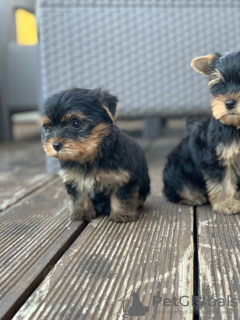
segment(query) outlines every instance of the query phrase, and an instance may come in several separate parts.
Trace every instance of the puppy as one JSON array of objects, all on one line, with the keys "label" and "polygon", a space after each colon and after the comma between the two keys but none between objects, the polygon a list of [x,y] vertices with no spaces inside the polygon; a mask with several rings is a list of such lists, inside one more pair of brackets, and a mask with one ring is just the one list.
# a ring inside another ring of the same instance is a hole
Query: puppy
[{"label": "puppy", "polygon": [[91,220],[99,214],[110,215],[111,220],[117,222],[125,222],[137,220],[139,213],[138,209],[142,206],[150,190],[150,183],[147,164],[143,151],[133,139],[121,132],[114,123],[116,117],[118,98],[105,91],[84,89],[71,89],[53,95],[45,101],[45,113],[43,119],[43,146],[46,153],[49,157],[55,157],[60,160],[61,168],[60,175],[64,182],[71,199],[72,207],[70,216],[72,220]]},{"label": "puppy", "polygon": [[176,148],[169,156],[163,175],[164,184],[164,188],[163,192],[169,201],[183,203],[193,205],[201,205],[210,202],[215,211],[227,214],[234,214],[240,212],[240,197],[239,193],[240,181],[240,51],[226,54],[215,54],[197,58],[192,61],[192,67],[199,72],[208,76],[209,81],[208,83],[210,90],[213,95],[212,106],[212,117],[205,121],[196,121],[189,126],[188,131],[188,135]]}]

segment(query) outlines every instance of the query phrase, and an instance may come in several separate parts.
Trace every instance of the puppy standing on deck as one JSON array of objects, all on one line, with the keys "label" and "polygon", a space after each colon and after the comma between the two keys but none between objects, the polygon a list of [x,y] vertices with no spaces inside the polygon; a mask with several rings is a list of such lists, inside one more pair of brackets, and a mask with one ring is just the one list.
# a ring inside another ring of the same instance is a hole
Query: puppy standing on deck
[{"label": "puppy standing on deck", "polygon": [[215,211],[230,214],[234,214],[240,212],[240,195],[239,191],[240,183],[240,52],[219,55],[221,54],[215,54],[197,58],[192,61],[192,67],[202,74],[208,75],[210,91],[213,95],[212,106],[212,118],[204,122],[198,121],[190,128],[189,135],[183,140],[169,156],[163,175],[164,183],[164,193],[169,201],[195,205],[205,204],[209,201]]},{"label": "puppy standing on deck", "polygon": [[100,90],[72,89],[55,94],[45,101],[45,114],[43,118],[44,140],[43,146],[47,156],[59,158],[61,166],[61,175],[72,201],[71,220],[90,220],[96,217],[97,213],[110,215],[110,219],[117,222],[135,221],[138,217],[138,210],[143,204],[150,191],[150,183],[147,165],[143,151],[135,141],[120,131],[114,124],[117,108],[118,98]]}]

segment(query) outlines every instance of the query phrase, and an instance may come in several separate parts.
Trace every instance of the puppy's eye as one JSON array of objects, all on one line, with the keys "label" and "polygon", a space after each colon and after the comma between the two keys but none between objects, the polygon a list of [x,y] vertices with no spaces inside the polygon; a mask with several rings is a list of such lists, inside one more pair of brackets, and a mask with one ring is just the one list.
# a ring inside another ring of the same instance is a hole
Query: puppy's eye
[{"label": "puppy's eye", "polygon": [[72,123],[72,126],[75,128],[79,128],[83,125],[82,124],[79,120],[74,119]]}]

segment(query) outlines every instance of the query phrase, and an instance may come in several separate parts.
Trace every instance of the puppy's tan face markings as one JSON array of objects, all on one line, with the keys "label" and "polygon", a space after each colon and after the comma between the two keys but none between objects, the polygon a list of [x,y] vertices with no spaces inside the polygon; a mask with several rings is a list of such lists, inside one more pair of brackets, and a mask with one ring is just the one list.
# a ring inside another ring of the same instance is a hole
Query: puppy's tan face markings
[{"label": "puppy's tan face markings", "polygon": [[48,118],[45,114],[42,118],[42,124],[43,126],[46,125],[52,124],[52,122],[50,118]]},{"label": "puppy's tan face markings", "polygon": [[216,69],[211,73],[210,73],[208,85],[211,86],[220,82],[220,81],[224,82],[225,80],[221,72],[217,69]]},{"label": "puppy's tan face markings", "polygon": [[[101,123],[94,127],[89,136],[80,138],[78,140],[64,139],[57,137],[52,138],[44,142],[43,146],[46,153],[49,157],[55,157],[60,160],[65,161],[74,161],[82,163],[88,161],[93,161],[97,155],[100,151],[100,146],[103,139],[110,133],[110,128],[108,124]],[[58,151],[54,150],[53,145],[54,142],[59,142],[62,144],[62,148]]]},{"label": "puppy's tan face markings", "polygon": [[85,117],[82,113],[78,112],[79,113],[70,113],[66,114],[62,117],[61,122],[70,122],[74,120],[75,119],[80,120],[78,121],[82,121]]},{"label": "puppy's tan face markings", "polygon": [[[238,128],[240,128],[240,93],[235,93],[237,94],[233,94],[219,95],[215,96],[212,101],[212,112],[214,117],[222,122],[223,124],[228,125],[232,125]],[[230,110],[227,109],[225,104],[226,100],[235,100],[236,104],[234,108]]]},{"label": "puppy's tan face markings", "polygon": [[[85,117],[82,113],[78,112],[79,113],[69,113],[64,115],[61,120],[62,124],[64,122],[70,122],[75,119],[79,120],[80,121],[84,119]],[[51,119],[46,115],[45,114],[42,118],[42,124],[43,126],[52,125],[53,123]]]},{"label": "puppy's tan face markings", "polygon": [[46,154],[50,157],[57,157],[58,152],[55,149],[54,151],[53,144],[55,142],[60,142],[60,138],[59,140],[56,136],[55,138],[51,138],[43,143],[43,147]]}]

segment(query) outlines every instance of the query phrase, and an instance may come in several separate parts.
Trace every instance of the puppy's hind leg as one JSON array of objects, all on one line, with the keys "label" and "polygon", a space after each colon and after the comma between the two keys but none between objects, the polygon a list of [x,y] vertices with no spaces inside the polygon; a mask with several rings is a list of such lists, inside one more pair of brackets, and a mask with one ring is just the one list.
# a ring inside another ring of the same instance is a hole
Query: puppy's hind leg
[{"label": "puppy's hind leg", "polygon": [[179,203],[183,204],[194,205],[202,205],[207,203],[208,202],[206,194],[206,191],[203,189],[201,189],[193,185],[184,185],[180,191],[178,191],[179,197],[180,195],[180,199]]},{"label": "puppy's hind leg", "polygon": [[170,202],[186,204],[191,205],[202,205],[207,203],[208,201],[205,188],[201,188],[197,186],[193,183],[189,181],[183,173],[184,172],[181,167],[178,167],[176,163],[176,166],[171,165],[167,165],[164,170],[163,175],[164,185],[163,192],[165,196]]},{"label": "puppy's hind leg", "polygon": [[139,212],[138,210],[139,206],[143,204],[143,202],[139,200],[139,193],[138,191],[139,187],[135,187],[130,191],[128,187],[123,187],[119,189],[118,190],[118,191],[112,194],[110,198],[111,209],[110,216],[110,220],[114,221],[115,222],[129,222],[138,220]]},{"label": "puppy's hind leg", "polygon": [[226,179],[226,175],[224,180],[220,182],[218,181],[210,181],[212,180],[207,181],[207,186],[209,197],[210,202],[214,211],[217,212],[227,214],[233,214],[240,213],[240,199],[235,186],[232,183],[232,181]]}]

